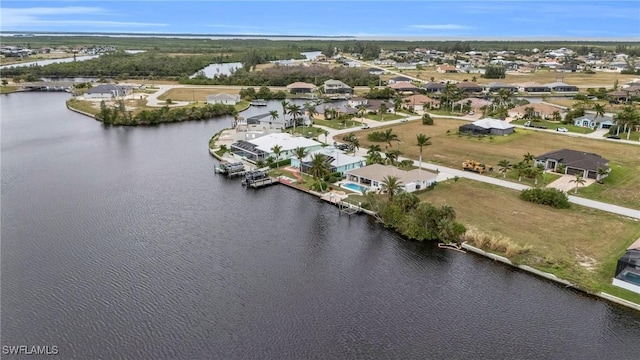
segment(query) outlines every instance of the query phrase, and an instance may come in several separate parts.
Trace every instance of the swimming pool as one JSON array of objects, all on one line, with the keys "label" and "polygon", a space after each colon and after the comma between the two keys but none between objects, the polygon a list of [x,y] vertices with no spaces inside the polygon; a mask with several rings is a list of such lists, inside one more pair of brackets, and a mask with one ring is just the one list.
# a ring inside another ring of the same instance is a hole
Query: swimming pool
[{"label": "swimming pool", "polygon": [[352,191],[358,192],[362,194],[363,194],[367,191],[369,191],[369,188],[365,186],[362,186],[358,184],[352,183],[343,183],[339,185],[341,186],[340,187],[348,189]]},{"label": "swimming pool", "polygon": [[618,277],[621,278],[621,279],[633,284],[640,285],[640,275],[636,274],[632,272],[627,271],[620,274],[623,275]]}]

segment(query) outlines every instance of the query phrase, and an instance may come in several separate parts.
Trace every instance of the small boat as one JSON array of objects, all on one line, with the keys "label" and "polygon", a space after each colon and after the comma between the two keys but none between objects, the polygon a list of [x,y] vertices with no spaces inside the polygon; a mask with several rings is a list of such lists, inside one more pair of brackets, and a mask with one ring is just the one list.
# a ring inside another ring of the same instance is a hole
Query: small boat
[{"label": "small boat", "polygon": [[251,106],[267,106],[267,101],[263,99],[254,99],[256,100],[252,100],[250,103]]}]

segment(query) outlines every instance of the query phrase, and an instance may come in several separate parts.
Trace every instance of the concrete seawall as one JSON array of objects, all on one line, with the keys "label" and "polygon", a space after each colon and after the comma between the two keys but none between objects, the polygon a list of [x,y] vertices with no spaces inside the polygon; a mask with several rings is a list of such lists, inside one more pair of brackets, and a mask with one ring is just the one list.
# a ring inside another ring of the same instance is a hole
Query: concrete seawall
[{"label": "concrete seawall", "polygon": [[68,109],[75,112],[92,118],[98,121],[101,121],[97,119],[95,115],[79,110],[72,107],[67,103],[66,106]]},{"label": "concrete seawall", "polygon": [[583,292],[618,304],[635,310],[640,311],[640,305],[603,292],[595,293],[591,293],[568,281],[557,277],[556,275],[538,270],[526,265],[519,265],[515,264],[508,259],[504,257],[484,251],[471,245],[465,243],[461,246],[468,251],[491,259],[514,267],[541,277],[564,285]]}]

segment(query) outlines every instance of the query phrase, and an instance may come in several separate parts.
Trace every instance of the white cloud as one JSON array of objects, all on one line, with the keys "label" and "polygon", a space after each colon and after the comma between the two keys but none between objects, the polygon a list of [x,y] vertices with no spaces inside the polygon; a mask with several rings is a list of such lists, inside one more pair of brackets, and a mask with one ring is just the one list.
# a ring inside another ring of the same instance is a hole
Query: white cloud
[{"label": "white cloud", "polygon": [[471,27],[462,25],[454,24],[419,24],[417,25],[412,25],[409,27],[416,29],[440,30],[455,30],[470,29],[474,29]]},{"label": "white cloud", "polygon": [[84,15],[89,16],[102,15],[109,15],[107,10],[97,7],[62,7],[58,8],[40,7],[35,7],[31,8],[3,8],[0,14],[0,21],[2,25],[2,30],[6,31],[17,30],[48,30],[53,27],[63,27],[73,25],[86,27],[94,29],[101,27],[154,27],[165,26],[168,24],[154,23],[95,20],[89,18],[83,19],[65,19],[65,16],[71,16]]}]

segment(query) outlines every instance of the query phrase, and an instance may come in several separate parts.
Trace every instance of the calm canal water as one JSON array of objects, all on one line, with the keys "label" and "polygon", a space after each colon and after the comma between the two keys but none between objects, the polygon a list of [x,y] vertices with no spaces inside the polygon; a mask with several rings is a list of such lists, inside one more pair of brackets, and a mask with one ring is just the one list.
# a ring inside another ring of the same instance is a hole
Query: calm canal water
[{"label": "calm canal water", "polygon": [[582,294],[473,255],[439,250],[431,245],[408,242],[363,216],[341,217],[336,208],[280,185],[250,192],[236,182],[213,174],[214,161],[205,150],[210,135],[230,124],[230,118],[143,128],[109,128],[64,108],[65,93],[29,93],[0,96],[2,145],[1,229],[1,345],[57,345],[60,359],[392,359],[636,359],[640,350],[640,314]]}]

